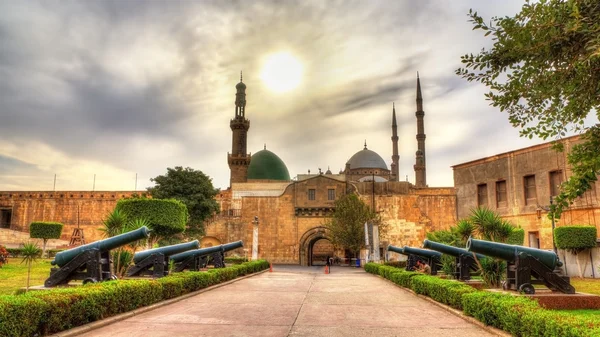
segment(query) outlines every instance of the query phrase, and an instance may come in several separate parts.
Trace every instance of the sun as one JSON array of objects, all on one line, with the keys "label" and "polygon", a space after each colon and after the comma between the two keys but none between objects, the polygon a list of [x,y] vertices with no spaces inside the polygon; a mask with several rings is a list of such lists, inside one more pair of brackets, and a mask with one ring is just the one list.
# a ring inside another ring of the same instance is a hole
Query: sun
[{"label": "sun", "polygon": [[261,78],[270,90],[277,92],[287,92],[297,87],[300,83],[302,79],[303,68],[301,63],[293,56],[289,53],[285,52],[281,52],[269,56],[266,60],[261,73]]}]

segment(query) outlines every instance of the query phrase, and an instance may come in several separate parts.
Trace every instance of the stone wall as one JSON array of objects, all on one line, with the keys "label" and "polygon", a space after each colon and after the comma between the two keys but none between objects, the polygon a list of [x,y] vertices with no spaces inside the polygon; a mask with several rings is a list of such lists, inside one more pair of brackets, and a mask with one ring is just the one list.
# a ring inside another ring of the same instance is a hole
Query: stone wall
[{"label": "stone wall", "polygon": [[[56,221],[64,224],[61,240],[69,240],[74,229],[79,225],[84,231],[86,242],[91,242],[101,239],[102,232],[98,230],[102,225],[103,218],[115,208],[117,200],[128,197],[137,192],[125,191],[56,191],[52,192],[46,191],[7,191],[0,193],[0,209],[10,210],[11,214],[10,229],[15,231],[28,232],[30,223],[34,221]],[[20,244],[20,242],[0,242],[4,244]]]}]

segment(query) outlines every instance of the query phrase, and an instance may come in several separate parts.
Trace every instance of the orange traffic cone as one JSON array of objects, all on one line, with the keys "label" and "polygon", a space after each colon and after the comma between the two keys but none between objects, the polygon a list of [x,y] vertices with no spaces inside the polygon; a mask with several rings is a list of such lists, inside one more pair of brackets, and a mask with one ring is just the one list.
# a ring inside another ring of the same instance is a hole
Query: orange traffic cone
[{"label": "orange traffic cone", "polygon": [[329,267],[327,264],[325,267],[325,274],[329,274]]},{"label": "orange traffic cone", "polygon": [[270,268],[269,272],[272,272],[273,271],[272,267],[272,263],[270,263],[270,267],[269,270]]}]

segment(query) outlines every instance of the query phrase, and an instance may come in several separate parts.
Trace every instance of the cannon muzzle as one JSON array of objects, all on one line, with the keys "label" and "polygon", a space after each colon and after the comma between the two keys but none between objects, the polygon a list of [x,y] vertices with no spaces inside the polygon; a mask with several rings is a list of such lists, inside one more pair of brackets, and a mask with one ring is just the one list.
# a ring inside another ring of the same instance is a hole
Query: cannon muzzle
[{"label": "cannon muzzle", "polygon": [[547,251],[533,248],[494,242],[470,238],[467,242],[466,249],[469,251],[483,254],[487,256],[493,257],[511,262],[514,262],[518,254],[523,253],[529,254],[530,256],[534,257],[551,270],[554,270],[556,266],[562,266],[562,263],[554,252]]},{"label": "cannon muzzle", "polygon": [[[456,257],[462,255],[467,255],[472,257],[473,253],[468,251],[468,250],[443,244],[425,239],[423,242],[423,247],[437,251],[442,253]],[[480,254],[475,254],[478,260],[485,258],[485,256]]]},{"label": "cannon muzzle", "polygon": [[181,262],[191,257],[199,257],[209,255],[218,252],[224,252],[243,247],[243,242],[241,241],[234,242],[216,246],[187,251],[171,256],[170,259],[177,263]]},{"label": "cannon muzzle", "polygon": [[61,267],[80,254],[88,250],[96,249],[101,252],[105,252],[136,241],[142,239],[147,238],[150,232],[150,230],[145,226],[141,227],[141,228],[105,239],[64,251],[56,254],[54,260],[50,262],[53,265],[57,265]]},{"label": "cannon muzzle", "polygon": [[193,249],[199,248],[199,240],[194,240],[194,241],[178,244],[156,248],[143,251],[139,252],[134,255],[133,262],[137,263],[143,260],[151,255],[156,253],[158,254],[162,254],[165,256],[169,256],[184,252]]},{"label": "cannon muzzle", "polygon": [[404,253],[402,248],[391,245],[388,245],[387,250],[390,251],[395,252],[399,254],[405,255],[409,255]]},{"label": "cannon muzzle", "polygon": [[432,250],[423,249],[406,246],[403,246],[403,251],[405,255],[411,254],[427,258],[435,258],[440,259],[442,254],[440,252]]}]

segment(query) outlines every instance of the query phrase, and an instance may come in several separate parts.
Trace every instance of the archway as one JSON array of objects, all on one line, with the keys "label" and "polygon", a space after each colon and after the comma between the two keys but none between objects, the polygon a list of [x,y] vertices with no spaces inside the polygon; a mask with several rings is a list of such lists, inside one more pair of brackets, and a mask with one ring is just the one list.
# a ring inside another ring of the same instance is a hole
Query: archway
[{"label": "archway", "polygon": [[200,241],[200,246],[201,248],[205,248],[214,246],[221,245],[221,241],[215,237],[205,236]]},{"label": "archway", "polygon": [[[299,251],[300,265],[305,266],[313,265],[313,257],[316,257],[315,261],[317,266],[325,263],[325,259],[328,253],[331,258],[333,255],[333,245],[331,245],[331,238],[329,234],[329,230],[325,227],[321,226],[320,227],[316,227],[309,230],[303,234],[299,241],[300,253]],[[331,249],[329,247],[330,244]]]}]

